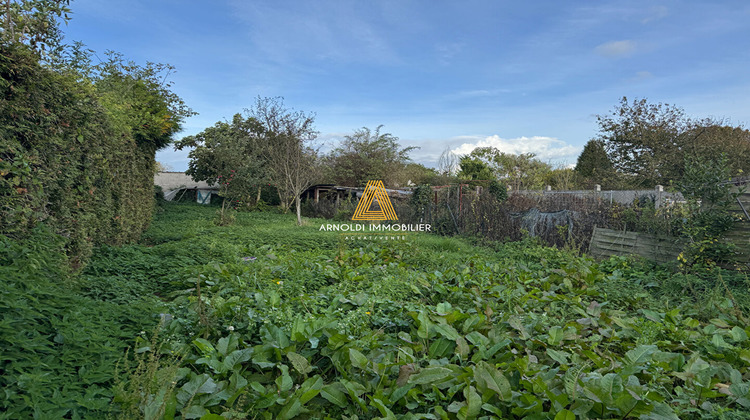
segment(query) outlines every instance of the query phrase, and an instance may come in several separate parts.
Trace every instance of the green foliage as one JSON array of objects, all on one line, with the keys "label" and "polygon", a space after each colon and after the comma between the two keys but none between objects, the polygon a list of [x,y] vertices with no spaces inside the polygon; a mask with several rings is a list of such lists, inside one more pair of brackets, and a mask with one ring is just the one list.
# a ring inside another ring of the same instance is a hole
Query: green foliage
[{"label": "green foliage", "polygon": [[[450,418],[477,418],[481,416],[559,418],[694,418],[745,409],[748,387],[747,327],[719,299],[713,313],[704,313],[704,301],[674,302],[675,291],[657,292],[660,283],[674,274],[617,260],[601,265],[528,242],[479,249],[459,240],[417,235],[407,243],[337,245],[336,235],[310,226],[292,230],[292,220],[281,216],[240,213],[232,232],[184,218],[208,211],[196,206],[171,206],[163,221],[155,224],[151,236],[178,221],[205,243],[235,244],[217,256],[221,262],[197,266],[178,285],[170,311],[175,317],[168,329],[182,338],[171,350],[184,350],[185,358],[170,397],[177,418],[218,415],[228,418],[303,418],[325,412],[331,419],[346,416],[400,418],[443,416]],[[170,247],[169,241],[158,244],[157,253]],[[724,386],[733,387],[731,393],[719,392]],[[159,395],[156,388],[150,392],[154,401]]]},{"label": "green foliage", "polygon": [[458,174],[458,178],[469,180],[495,180],[495,176],[487,164],[478,158],[473,158],[470,156],[463,156],[460,160],[460,170]]},{"label": "green foliage", "polygon": [[489,194],[493,196],[497,201],[502,203],[507,199],[508,195],[507,190],[507,186],[499,181],[494,180],[489,183],[487,187]]},{"label": "green foliage", "polygon": [[139,147],[152,153],[165,147],[171,143],[173,135],[181,130],[181,122],[186,118],[196,113],[186,106],[180,97],[170,90],[171,83],[165,83],[165,79],[174,69],[171,65],[150,63],[143,67],[131,61],[126,61],[121,54],[107,51],[107,60],[91,69],[90,73],[84,75],[94,82],[101,103],[107,111],[115,128],[127,134],[134,139]]},{"label": "green foliage", "polygon": [[68,6],[71,0],[6,0],[0,8],[0,40],[4,43],[26,43],[38,53],[57,48],[62,38],[58,22],[60,18],[67,23],[71,12]]},{"label": "green foliage", "polygon": [[301,195],[319,179],[320,170],[318,152],[312,144],[318,133],[314,128],[315,115],[287,108],[282,97],[268,98],[262,98],[258,97],[254,106],[248,110],[250,116],[260,123],[263,129],[263,142],[264,146],[261,150],[266,166],[267,177],[279,194],[280,204],[284,212],[288,211],[292,204],[296,204],[297,224],[302,225],[301,210]]},{"label": "green foliage", "polygon": [[[748,308],[747,279],[718,270],[702,275],[677,273],[636,260],[617,257],[599,264],[528,240],[479,248],[461,239],[418,234],[403,242],[348,242],[335,233],[318,231],[320,220],[298,228],[290,215],[241,212],[232,226],[219,227],[210,222],[215,209],[194,204],[166,204],[144,236],[142,245],[98,248],[82,274],[58,285],[67,275],[60,252],[64,239],[38,227],[28,242],[0,239],[0,277],[11,279],[0,300],[0,337],[4,393],[0,405],[9,418],[64,418],[291,418],[520,418],[718,418],[741,415],[749,403],[750,329],[738,309]],[[720,275],[738,300],[736,306],[711,279]],[[165,323],[157,329],[160,312]]]},{"label": "green foliage", "polygon": [[[493,176],[481,179],[494,179],[504,181],[515,190],[524,189],[535,189],[544,187],[545,178],[552,169],[549,165],[538,160],[533,153],[528,153],[516,155],[509,153],[504,153],[493,147],[480,147],[473,150],[467,157],[482,162],[491,172]],[[472,171],[476,172],[476,170],[482,171],[481,166]],[[481,176],[488,176],[485,172]]]},{"label": "green foliage", "polygon": [[0,384],[4,392],[0,399],[0,418],[83,418],[100,417],[110,406],[112,395],[110,387],[116,362],[121,356],[128,342],[142,329],[150,329],[154,323],[153,313],[158,311],[158,305],[146,296],[129,299],[126,305],[84,296],[85,286],[79,287],[71,281],[63,251],[66,241],[42,224],[34,228],[26,241],[17,241],[0,235],[0,276],[3,280],[3,290],[0,299]]},{"label": "green foliage", "polygon": [[589,187],[598,184],[605,188],[612,188],[614,172],[612,163],[605,149],[603,141],[598,140],[589,140],[584,147],[582,154],[578,156],[575,172],[585,179]]},{"label": "green foliage", "polygon": [[690,168],[684,164],[689,155],[701,160],[717,159],[723,152],[732,157],[727,162],[732,175],[742,172],[747,172],[750,155],[750,131],[739,127],[732,127],[711,118],[699,119],[688,118],[682,109],[674,105],[649,103],[646,99],[637,99],[630,102],[624,96],[610,114],[597,116],[600,134],[594,141],[603,143],[610,161],[619,175],[619,183],[633,186],[652,187],[657,184],[666,185],[681,178]]},{"label": "green foliage", "polygon": [[186,147],[192,148],[189,154],[190,160],[187,174],[197,181],[207,181],[209,185],[220,184],[222,191],[222,196],[229,200],[250,205],[257,202],[257,190],[268,178],[262,150],[265,146],[262,139],[263,129],[259,122],[251,117],[244,118],[236,113],[231,122],[219,122],[196,135],[184,137],[175,144],[176,149],[180,150]]},{"label": "green foliage", "polygon": [[[36,58],[26,47],[16,44],[0,46],[0,110],[0,202],[0,233],[23,239],[36,224],[43,221],[67,239],[66,251],[75,267],[83,263],[96,243],[120,244],[135,239],[150,221],[154,204],[153,173],[155,150],[164,146],[185,114],[179,99],[163,87],[157,87],[157,68],[126,66],[111,61],[89,77],[70,71],[53,71],[39,65]],[[158,127],[151,126],[155,119],[161,122]]]},{"label": "green foliage", "polygon": [[734,245],[721,241],[722,235],[733,227],[735,219],[730,210],[736,200],[737,194],[732,192],[730,169],[727,164],[727,157],[723,155],[717,159],[700,159],[693,157],[686,158],[684,177],[679,181],[679,188],[688,201],[687,206],[688,215],[682,227],[682,235],[688,238],[689,242],[687,249],[681,254],[679,259],[688,266],[696,264],[703,265],[709,265],[728,260],[734,251]]},{"label": "green foliage", "polygon": [[429,185],[423,184],[418,186],[412,190],[412,195],[410,200],[410,204],[415,208],[419,210],[430,204],[433,198],[433,194],[432,189]]},{"label": "green foliage", "polygon": [[[352,186],[363,186],[370,180],[381,180],[387,185],[404,185],[408,179],[401,179],[409,161],[408,154],[417,147],[401,148],[398,138],[389,133],[379,133],[383,125],[379,125],[374,131],[365,127],[355,131],[354,135],[347,135],[342,144],[331,152],[327,158],[327,173],[326,178],[339,185]],[[412,182],[419,182],[416,178]]]}]

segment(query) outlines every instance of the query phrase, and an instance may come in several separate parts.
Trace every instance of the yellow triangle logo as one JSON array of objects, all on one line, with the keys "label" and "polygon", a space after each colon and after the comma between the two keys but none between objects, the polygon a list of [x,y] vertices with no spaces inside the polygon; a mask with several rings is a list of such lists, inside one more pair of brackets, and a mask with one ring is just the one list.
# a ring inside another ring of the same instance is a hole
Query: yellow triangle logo
[{"label": "yellow triangle logo", "polygon": [[[398,220],[397,216],[382,182],[383,181],[368,181],[366,188],[355,210],[352,220],[366,220],[373,221]],[[371,210],[372,205],[374,200],[377,200],[380,210]]]}]

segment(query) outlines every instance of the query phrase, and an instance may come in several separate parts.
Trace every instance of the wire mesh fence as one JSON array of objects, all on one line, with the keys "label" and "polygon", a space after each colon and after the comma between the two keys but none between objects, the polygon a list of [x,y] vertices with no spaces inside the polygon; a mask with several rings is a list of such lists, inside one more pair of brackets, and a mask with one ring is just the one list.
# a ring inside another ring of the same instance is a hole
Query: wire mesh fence
[{"label": "wire mesh fence", "polygon": [[[622,217],[623,209],[628,206],[649,204],[653,207],[668,206],[683,199],[680,195],[656,190],[625,191],[520,191],[510,193],[506,200],[500,201],[485,188],[463,184],[431,187],[428,194],[418,201],[411,195],[392,196],[391,200],[398,216],[398,223],[429,223],[433,232],[446,235],[469,235],[491,240],[517,241],[527,236],[535,237],[550,246],[567,247],[582,250],[588,249],[594,227],[617,229],[626,228],[626,222]],[[357,204],[357,199],[342,200],[321,200],[307,203],[305,213],[310,216],[323,217],[340,221],[349,221]]]}]

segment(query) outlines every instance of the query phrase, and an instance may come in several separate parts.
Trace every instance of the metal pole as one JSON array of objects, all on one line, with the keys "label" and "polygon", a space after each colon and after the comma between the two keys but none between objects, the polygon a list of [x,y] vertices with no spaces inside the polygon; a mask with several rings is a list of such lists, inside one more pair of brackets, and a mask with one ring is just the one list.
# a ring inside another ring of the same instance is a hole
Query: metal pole
[{"label": "metal pole", "polygon": [[459,229],[454,215],[453,214],[448,202],[446,200],[446,205],[448,208],[450,214],[454,223],[454,227],[455,227],[457,233],[460,234],[460,230]]}]

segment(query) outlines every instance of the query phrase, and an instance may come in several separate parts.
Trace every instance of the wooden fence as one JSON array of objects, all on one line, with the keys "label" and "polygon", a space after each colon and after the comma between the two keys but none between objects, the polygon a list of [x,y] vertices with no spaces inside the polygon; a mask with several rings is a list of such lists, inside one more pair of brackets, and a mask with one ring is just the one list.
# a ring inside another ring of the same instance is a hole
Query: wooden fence
[{"label": "wooden fence", "polygon": [[738,220],[733,229],[725,234],[725,239],[732,242],[736,245],[737,249],[736,261],[743,263],[750,263],[750,190],[750,185],[745,185],[743,189],[734,191],[742,193],[738,197],[736,205],[732,210]]},{"label": "wooden fence", "polygon": [[673,237],[659,236],[643,233],[622,231],[600,228],[596,227],[593,232],[589,250],[590,254],[595,257],[607,257],[617,255],[623,256],[636,255],[661,263],[666,263],[676,261],[677,257],[682,250],[683,245],[679,240]]}]

